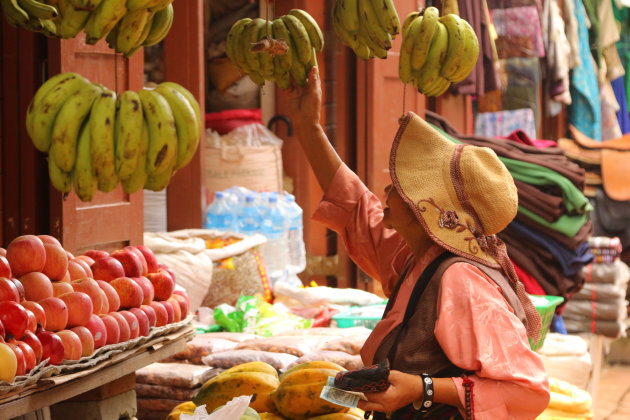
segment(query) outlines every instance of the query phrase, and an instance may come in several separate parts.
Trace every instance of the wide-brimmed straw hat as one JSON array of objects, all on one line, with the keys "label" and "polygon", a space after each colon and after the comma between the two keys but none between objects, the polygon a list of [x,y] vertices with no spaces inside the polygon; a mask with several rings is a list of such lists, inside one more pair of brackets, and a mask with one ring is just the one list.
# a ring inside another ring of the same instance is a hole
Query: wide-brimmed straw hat
[{"label": "wide-brimmed straw hat", "polygon": [[390,158],[390,175],[394,186],[401,197],[409,206],[430,237],[437,243],[453,253],[491,267],[500,269],[506,274],[527,316],[526,325],[528,336],[538,339],[540,328],[540,318],[520,281],[508,256],[505,244],[495,235],[506,227],[517,214],[518,201],[517,190],[511,175],[492,149],[451,142],[416,114],[409,112],[402,120],[392,146]]},{"label": "wide-brimmed straw hat", "polygon": [[420,117],[410,112],[403,119],[392,146],[390,160],[390,174],[394,185],[400,195],[407,203],[433,240],[451,252],[474,260],[487,265],[497,265],[496,258],[485,250],[486,237],[497,233],[504,229],[516,216],[518,203],[517,190],[511,175],[492,149],[470,145],[456,144],[448,140]]}]

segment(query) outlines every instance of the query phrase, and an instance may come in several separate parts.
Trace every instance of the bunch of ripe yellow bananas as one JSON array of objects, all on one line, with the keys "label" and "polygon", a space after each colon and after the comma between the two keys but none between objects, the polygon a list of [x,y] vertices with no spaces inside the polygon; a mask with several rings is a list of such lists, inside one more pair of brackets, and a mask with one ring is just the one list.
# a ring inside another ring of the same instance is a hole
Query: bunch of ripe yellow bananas
[{"label": "bunch of ripe yellow bananas", "polygon": [[291,9],[288,14],[269,21],[261,18],[244,18],[235,22],[228,34],[226,42],[226,54],[233,64],[249,75],[254,82],[260,85],[264,84],[265,80],[275,81],[281,89],[286,89],[293,83],[305,86],[308,72],[313,66],[317,67],[316,52],[322,51],[324,44],[323,35],[316,21],[306,12],[300,9]]},{"label": "bunch of ripe yellow bananas", "polygon": [[106,36],[110,47],[129,56],[143,46],[153,45],[164,39],[171,27],[173,19],[173,0],[8,0],[0,0],[7,21],[15,27],[22,26],[33,31],[39,32],[49,37],[57,37],[67,39],[75,37],[84,29],[87,44],[94,44]]},{"label": "bunch of ripe yellow bananas", "polygon": [[479,46],[477,36],[469,23],[452,12],[440,17],[438,9],[434,7],[427,7],[421,12],[413,12],[408,15],[403,24],[402,34],[403,38],[399,64],[399,76],[402,82],[411,84],[418,88],[421,93],[430,96],[438,96],[445,92],[452,83],[458,83],[464,80],[474,68],[479,54]]},{"label": "bunch of ripe yellow bananas", "polygon": [[400,28],[400,21],[392,0],[336,0],[333,5],[332,13],[334,30],[342,43],[353,49],[357,56],[366,60],[373,57],[385,59],[388,51],[392,46],[392,41],[399,32]]},{"label": "bunch of ripe yellow bananas", "polygon": [[176,171],[189,163],[198,147],[203,126],[198,102],[190,92],[178,84],[165,82],[152,89],[143,89],[139,91],[126,91],[119,95],[101,85],[95,84],[78,74],[70,72],[58,74],[50,79],[39,88],[28,107],[25,125],[34,145],[40,151],[48,153],[49,174],[52,185],[61,192],[67,193],[74,189],[81,201],[91,201],[96,191],[110,192],[121,182],[124,192],[132,193],[144,188],[157,191],[165,188]]}]

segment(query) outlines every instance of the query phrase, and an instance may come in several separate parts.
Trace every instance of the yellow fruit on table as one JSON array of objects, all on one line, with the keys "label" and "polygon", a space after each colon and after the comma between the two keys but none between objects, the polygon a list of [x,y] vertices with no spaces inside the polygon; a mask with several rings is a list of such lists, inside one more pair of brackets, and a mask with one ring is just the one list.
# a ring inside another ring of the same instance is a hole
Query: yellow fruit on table
[{"label": "yellow fruit on table", "polygon": [[281,381],[285,377],[294,372],[298,370],[305,369],[320,368],[327,369],[331,369],[339,371],[345,371],[346,369],[340,365],[333,362],[327,361],[312,361],[301,363],[290,368],[280,376]]},{"label": "yellow fruit on table", "polygon": [[221,373],[221,375],[230,373],[243,372],[255,372],[266,373],[275,377],[278,378],[278,374],[275,368],[269,364],[264,362],[259,361],[255,361],[237,365]]},{"label": "yellow fruit on table", "polygon": [[173,409],[169,414],[165,420],[179,420],[181,414],[183,413],[192,415],[196,409],[196,405],[192,401],[188,401],[180,404],[173,408]]},{"label": "yellow fruit on table", "polygon": [[225,404],[234,398],[243,395],[255,395],[249,406],[259,412],[268,412],[274,410],[274,405],[270,397],[271,392],[275,390],[279,384],[278,379],[274,376],[266,373],[256,372],[236,372],[232,373],[223,373],[211,379],[205,383],[192,400],[198,406],[205,404],[208,412],[220,406]]},{"label": "yellow fruit on table", "polygon": [[268,412],[262,412],[264,413],[259,413],[261,420],[285,420],[285,418],[277,414]]},{"label": "yellow fruit on table", "polygon": [[17,369],[17,359],[15,354],[9,346],[3,343],[0,343],[0,381],[13,382]]}]

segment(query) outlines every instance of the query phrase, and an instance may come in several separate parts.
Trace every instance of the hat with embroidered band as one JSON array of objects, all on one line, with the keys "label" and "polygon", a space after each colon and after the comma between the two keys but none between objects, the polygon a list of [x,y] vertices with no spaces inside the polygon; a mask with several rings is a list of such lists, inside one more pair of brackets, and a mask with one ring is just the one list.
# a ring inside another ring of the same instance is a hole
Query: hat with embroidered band
[{"label": "hat with embroidered band", "polygon": [[517,191],[511,174],[490,148],[459,144],[449,141],[420,117],[410,112],[403,119],[392,146],[390,160],[390,173],[395,187],[400,195],[407,203],[432,239],[445,248],[454,253],[488,265],[496,266],[498,261],[481,247],[486,236],[493,235],[505,228],[516,215],[518,203]]},{"label": "hat with embroidered band", "polygon": [[409,112],[402,120],[391,149],[390,162],[390,175],[394,186],[401,197],[409,206],[430,237],[442,247],[456,254],[488,266],[500,269],[505,273],[525,312],[527,335],[538,341],[541,323],[540,317],[521,283],[507,254],[505,244],[495,235],[506,227],[517,214],[518,200],[517,190],[511,175],[492,149],[484,147],[452,143],[416,114]]}]

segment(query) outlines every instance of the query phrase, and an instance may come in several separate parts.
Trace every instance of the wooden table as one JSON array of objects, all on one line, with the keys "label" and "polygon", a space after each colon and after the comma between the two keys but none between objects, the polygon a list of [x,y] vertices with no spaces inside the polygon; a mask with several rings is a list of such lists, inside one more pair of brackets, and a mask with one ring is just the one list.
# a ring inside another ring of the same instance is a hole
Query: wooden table
[{"label": "wooden table", "polygon": [[194,328],[188,325],[170,333],[150,340],[139,346],[114,355],[91,368],[65,374],[53,376],[40,381],[37,387],[10,395],[0,396],[0,419],[4,420],[14,418],[68,399],[127,375],[145,366],[168,357],[184,350],[187,341],[191,340],[195,332]]}]

